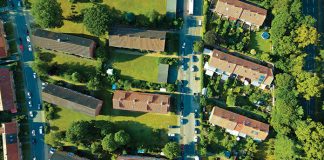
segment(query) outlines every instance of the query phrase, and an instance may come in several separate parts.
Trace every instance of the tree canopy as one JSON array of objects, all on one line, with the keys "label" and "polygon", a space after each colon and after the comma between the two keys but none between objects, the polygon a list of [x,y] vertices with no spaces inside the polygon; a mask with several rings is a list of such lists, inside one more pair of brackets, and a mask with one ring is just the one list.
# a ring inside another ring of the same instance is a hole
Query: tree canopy
[{"label": "tree canopy", "polygon": [[168,142],[162,150],[166,157],[170,159],[174,159],[179,157],[181,153],[179,144],[175,142],[169,142],[169,144]]},{"label": "tree canopy", "polygon": [[112,22],[112,18],[109,12],[109,10],[107,6],[103,5],[95,5],[95,6],[85,10],[84,13],[84,15],[83,22],[85,26],[90,33],[95,35],[97,36],[104,35],[108,30]]},{"label": "tree canopy", "polygon": [[297,34],[294,40],[294,42],[297,42],[299,47],[303,48],[311,44],[315,44],[317,42],[318,38],[318,34],[316,28],[311,26],[307,26],[304,24],[297,28],[295,32]]},{"label": "tree canopy", "polygon": [[63,25],[63,19],[61,5],[56,1],[58,0],[36,0],[36,1],[33,5],[31,12],[35,19],[36,23],[42,27],[43,28],[52,28],[59,27]]},{"label": "tree canopy", "polygon": [[275,159],[296,159],[298,156],[298,151],[296,145],[294,141],[285,136],[280,136],[276,138],[274,148],[274,153]]},{"label": "tree canopy", "polygon": [[112,134],[107,134],[109,135],[105,136],[101,143],[102,144],[102,148],[107,151],[112,152],[116,150],[119,146],[118,145],[114,139],[114,135]]},{"label": "tree canopy", "polygon": [[115,132],[114,138],[115,142],[120,145],[123,146],[121,145],[126,145],[128,142],[129,144],[130,138],[129,134],[124,131],[125,130],[121,130],[119,131],[116,133]]}]

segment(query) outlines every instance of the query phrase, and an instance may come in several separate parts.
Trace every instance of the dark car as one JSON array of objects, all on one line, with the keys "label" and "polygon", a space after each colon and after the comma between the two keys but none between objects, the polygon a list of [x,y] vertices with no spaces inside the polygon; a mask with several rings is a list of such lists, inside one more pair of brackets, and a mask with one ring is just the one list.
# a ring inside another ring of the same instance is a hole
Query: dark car
[{"label": "dark car", "polygon": [[30,30],[26,29],[26,34],[29,35],[29,31]]},{"label": "dark car", "polygon": [[181,110],[183,110],[184,109],[184,105],[182,101],[180,105]]},{"label": "dark car", "polygon": [[32,143],[35,144],[36,144],[36,139],[34,139],[36,138],[32,139]]},{"label": "dark car", "polygon": [[22,38],[19,38],[19,41],[21,45],[22,43]]},{"label": "dark car", "polygon": [[200,122],[199,124],[199,120],[196,120],[195,122],[195,126],[199,126]]},{"label": "dark car", "polygon": [[169,128],[178,128],[178,126],[172,125],[174,126],[170,125]]}]

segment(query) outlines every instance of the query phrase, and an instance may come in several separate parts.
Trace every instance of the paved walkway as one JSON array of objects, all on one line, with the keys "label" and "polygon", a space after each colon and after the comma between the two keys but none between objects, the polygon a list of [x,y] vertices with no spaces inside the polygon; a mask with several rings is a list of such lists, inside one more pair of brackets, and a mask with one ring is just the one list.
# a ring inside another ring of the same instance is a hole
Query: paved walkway
[{"label": "paved walkway", "polygon": [[154,52],[156,53],[144,53],[136,51],[125,50],[121,49],[115,49],[114,51],[115,53],[126,54],[134,55],[143,56],[159,57],[167,57],[178,58],[178,56],[176,55],[166,55],[159,53]]}]

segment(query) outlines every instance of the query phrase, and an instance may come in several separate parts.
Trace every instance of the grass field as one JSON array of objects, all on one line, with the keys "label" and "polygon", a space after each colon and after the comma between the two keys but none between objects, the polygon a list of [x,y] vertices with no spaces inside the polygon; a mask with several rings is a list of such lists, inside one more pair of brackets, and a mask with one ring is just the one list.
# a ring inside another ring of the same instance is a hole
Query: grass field
[{"label": "grass field", "polygon": [[132,79],[145,80],[151,82],[157,82],[158,76],[158,70],[159,58],[155,57],[147,56],[142,56],[126,54],[118,53],[113,53],[111,54],[110,54],[112,61],[111,60],[112,65],[115,69],[119,70],[122,76],[127,79]]},{"label": "grass field", "polygon": [[251,37],[250,46],[249,44],[250,48],[250,49],[254,49],[258,52],[257,53],[265,52],[269,53],[271,50],[271,39],[266,40],[262,39],[261,35],[262,33],[262,31],[259,32],[251,32]]},{"label": "grass field", "polygon": [[[110,7],[123,12],[123,11],[128,12],[132,12],[135,14],[145,14],[150,11],[152,10],[156,10],[158,12],[162,14],[166,14],[166,0],[103,0],[102,3]],[[58,1],[61,5],[61,7],[63,11],[63,16],[66,17],[71,16],[73,11],[77,14],[79,14],[82,9],[85,9],[90,7],[93,6],[93,3],[79,3],[73,4],[67,0],[58,0]],[[58,28],[52,29],[54,31],[68,33],[78,33],[82,34],[91,35],[90,34],[86,29],[82,23],[78,23],[65,20],[64,19],[64,24],[62,27]],[[30,0],[31,4],[32,4],[37,0]],[[72,11],[71,6],[73,5],[75,6],[73,10]]]}]

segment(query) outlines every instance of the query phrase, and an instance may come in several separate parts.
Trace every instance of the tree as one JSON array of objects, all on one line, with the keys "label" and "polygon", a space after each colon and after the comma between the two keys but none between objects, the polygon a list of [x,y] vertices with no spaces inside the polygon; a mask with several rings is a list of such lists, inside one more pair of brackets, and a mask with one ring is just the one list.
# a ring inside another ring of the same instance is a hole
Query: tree
[{"label": "tree", "polygon": [[107,7],[108,6],[100,5],[95,5],[95,6],[85,10],[84,13],[84,15],[83,22],[88,31],[93,34],[99,36],[105,34],[108,30],[112,22],[112,19],[110,15],[109,10]]},{"label": "tree", "polygon": [[116,133],[115,132],[114,139],[115,141],[118,145],[123,146],[121,145],[126,145],[128,142],[129,144],[130,138],[129,134],[124,131],[125,130],[121,130],[119,131]]},{"label": "tree", "polygon": [[305,98],[308,100],[312,97],[317,96],[315,97],[319,97],[320,95],[321,90],[323,89],[323,85],[320,78],[315,74],[303,71],[302,73],[298,74],[297,79],[297,88],[298,92],[303,94],[304,98]]},{"label": "tree", "polygon": [[151,24],[154,26],[156,26],[160,18],[161,18],[159,12],[155,11],[157,10],[152,10],[148,12],[147,12],[146,16]]},{"label": "tree", "polygon": [[103,150],[105,150],[111,152],[115,151],[119,146],[118,145],[115,141],[114,139],[114,135],[112,134],[107,134],[109,135],[105,136],[101,143]]},{"label": "tree", "polygon": [[226,104],[229,106],[235,106],[236,104],[236,96],[232,94],[229,94],[226,99]]},{"label": "tree", "polygon": [[102,153],[102,147],[100,142],[94,142],[93,144],[92,142],[90,149],[91,149],[91,153],[94,154],[98,154]]},{"label": "tree", "polygon": [[254,55],[256,54],[256,50],[255,49],[251,49],[250,52],[253,56]]},{"label": "tree", "polygon": [[97,130],[94,128],[93,124],[88,121],[76,121],[78,122],[73,122],[66,132],[66,136],[67,140],[73,143],[81,143],[83,144],[88,143],[97,138],[98,138],[97,134]]},{"label": "tree", "polygon": [[91,78],[87,84],[87,88],[90,90],[98,90],[100,83],[97,77],[92,77],[94,78]]},{"label": "tree", "polygon": [[73,73],[72,73],[71,77],[74,82],[80,82],[81,76],[79,72],[75,72]]},{"label": "tree", "polygon": [[214,32],[210,30],[211,31],[207,31],[204,36],[203,39],[203,40],[205,43],[206,44],[212,46],[216,44],[216,38],[217,38],[215,33]]},{"label": "tree", "polygon": [[193,45],[193,50],[194,52],[198,52],[198,53],[203,51],[204,45],[204,43],[201,39],[200,41],[196,41]]},{"label": "tree", "polygon": [[132,24],[131,23],[135,22],[135,18],[136,18],[134,13],[130,12],[129,12],[125,14],[125,19],[128,23]]},{"label": "tree", "polygon": [[303,149],[306,154],[306,159],[320,159],[324,157],[324,153],[322,152],[324,147],[324,142],[323,144],[324,138],[324,128],[323,124],[319,122],[315,122],[310,119],[309,119],[305,121],[297,121],[297,123],[295,133],[298,139],[302,144]]},{"label": "tree", "polygon": [[311,44],[315,44],[316,43],[318,39],[318,35],[317,31],[315,27],[310,27],[303,24],[295,31],[296,35],[294,42],[297,42],[299,47],[303,48]]},{"label": "tree", "polygon": [[280,135],[275,139],[274,148],[274,155],[275,159],[295,159],[299,156],[296,155],[298,154],[297,149],[297,144],[292,140],[285,136]]},{"label": "tree", "polygon": [[181,153],[180,147],[178,143],[174,142],[169,142],[169,144],[168,142],[162,150],[166,157],[170,159],[175,159],[179,157]]},{"label": "tree", "polygon": [[100,120],[97,120],[93,123],[95,123],[95,128],[99,128],[97,129],[100,130],[100,134],[103,138],[106,134],[107,135],[114,132],[114,124],[112,122]]},{"label": "tree", "polygon": [[58,0],[37,0],[34,4],[33,2],[33,6],[31,10],[32,15],[33,15],[36,22],[38,24],[43,28],[49,28],[60,27],[63,23],[63,19],[61,5],[56,1]]}]

